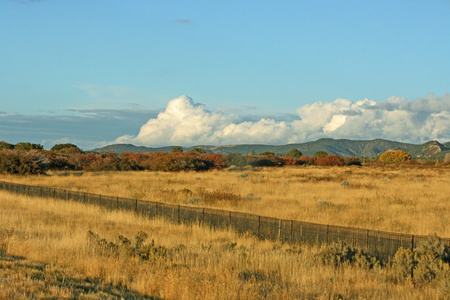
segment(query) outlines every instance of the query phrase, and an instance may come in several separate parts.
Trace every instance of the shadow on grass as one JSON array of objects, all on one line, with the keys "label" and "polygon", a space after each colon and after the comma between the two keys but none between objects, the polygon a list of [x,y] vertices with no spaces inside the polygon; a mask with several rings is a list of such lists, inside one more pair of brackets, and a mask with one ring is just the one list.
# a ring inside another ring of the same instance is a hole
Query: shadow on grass
[{"label": "shadow on grass", "polygon": [[31,298],[59,299],[61,298],[70,299],[146,299],[158,300],[162,298],[143,296],[136,292],[123,287],[116,287],[109,284],[104,284],[72,269],[28,260],[23,257],[4,254],[0,256],[0,298],[12,299],[19,298]]}]

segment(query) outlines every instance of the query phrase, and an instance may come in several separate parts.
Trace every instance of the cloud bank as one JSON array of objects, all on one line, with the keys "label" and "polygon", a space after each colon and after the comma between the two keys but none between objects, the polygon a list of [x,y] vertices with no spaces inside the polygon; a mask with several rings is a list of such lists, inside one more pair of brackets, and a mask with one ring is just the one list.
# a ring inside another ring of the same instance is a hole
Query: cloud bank
[{"label": "cloud bank", "polygon": [[114,143],[129,143],[148,146],[181,145],[186,146],[206,144],[211,145],[218,145],[255,143],[274,144],[297,143],[314,140],[325,137],[355,139],[369,139],[380,138],[413,143],[421,143],[431,140],[446,142],[450,140],[450,94],[445,94],[440,97],[431,94],[427,97],[413,100],[394,96],[384,101],[375,101],[366,99],[354,102],[346,99],[337,99],[332,102],[317,102],[299,107],[296,111],[299,118],[289,122],[265,118],[251,121],[245,120],[237,114],[208,111],[204,105],[196,103],[190,98],[186,96],[181,96],[170,101],[165,110],[142,126],[137,136],[124,135],[116,139]]}]

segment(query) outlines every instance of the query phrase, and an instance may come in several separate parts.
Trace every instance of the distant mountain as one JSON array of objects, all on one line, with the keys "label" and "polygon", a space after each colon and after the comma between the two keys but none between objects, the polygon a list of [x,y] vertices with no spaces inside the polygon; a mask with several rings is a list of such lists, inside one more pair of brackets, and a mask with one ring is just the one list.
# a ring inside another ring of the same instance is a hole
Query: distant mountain
[{"label": "distant mountain", "polygon": [[450,147],[446,146],[444,145],[448,145],[450,146],[449,143],[443,144],[440,143],[436,141],[430,141],[421,145],[417,145],[411,148],[408,152],[414,157],[437,157],[445,155],[446,153],[450,153]]},{"label": "distant mountain", "polygon": [[[353,140],[341,139],[337,140],[328,138],[310,142],[284,145],[272,145],[250,144],[236,145],[218,146],[202,145],[191,147],[183,147],[184,151],[189,151],[195,148],[201,148],[210,153],[221,153],[225,154],[236,153],[247,154],[251,152],[257,154],[269,151],[276,154],[285,155],[292,148],[298,149],[305,155],[313,156],[316,151],[325,151],[330,154],[336,154],[345,157],[357,156],[362,157],[375,157],[390,149],[400,149],[410,153],[413,157],[430,158],[435,158],[443,156],[447,153],[450,153],[450,142],[442,144],[436,141],[431,141],[421,145],[411,144],[380,139],[368,140]],[[173,146],[151,148],[153,147],[136,146],[129,144],[116,144],[92,150],[98,152],[113,152],[117,153],[126,152],[140,153],[155,152],[170,152]]]}]

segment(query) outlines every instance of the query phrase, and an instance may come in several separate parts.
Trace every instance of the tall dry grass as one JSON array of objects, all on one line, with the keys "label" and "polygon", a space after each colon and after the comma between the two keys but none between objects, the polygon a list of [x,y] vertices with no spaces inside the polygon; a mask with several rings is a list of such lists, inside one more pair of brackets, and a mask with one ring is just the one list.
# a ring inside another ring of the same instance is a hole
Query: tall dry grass
[{"label": "tall dry grass", "polygon": [[[175,225],[160,219],[145,219],[130,212],[112,211],[79,203],[73,203],[18,195],[0,192],[0,231],[13,228],[14,232],[6,247],[6,253],[49,264],[69,267],[81,272],[93,280],[119,287],[125,287],[144,295],[168,299],[366,299],[441,299],[447,291],[434,284],[415,287],[407,281],[397,283],[389,279],[389,268],[366,269],[348,265],[337,268],[319,263],[315,258],[316,248],[278,244],[270,241],[259,241],[253,237],[239,236],[231,231],[213,230],[199,226]],[[154,255],[152,259],[144,260],[126,254],[108,255],[98,249],[99,245],[89,240],[87,231],[96,233],[107,242],[118,244],[120,234],[130,239],[141,231],[147,233],[157,246],[166,248],[169,254],[162,256]],[[63,292],[66,297],[71,297],[70,289]]]},{"label": "tall dry grass", "polygon": [[437,168],[402,166],[392,167],[291,167],[235,171],[225,170],[206,172],[181,172],[175,173],[153,172],[116,172],[94,173],[62,173],[49,176],[22,177],[6,176],[5,180],[27,184],[48,186],[88,192],[186,205],[191,197],[203,200],[192,201],[198,206],[216,207],[229,210],[249,212],[266,216],[281,218],[396,232],[427,235],[434,233],[444,237],[450,237],[450,208],[449,204],[450,186],[450,173],[448,167]]}]

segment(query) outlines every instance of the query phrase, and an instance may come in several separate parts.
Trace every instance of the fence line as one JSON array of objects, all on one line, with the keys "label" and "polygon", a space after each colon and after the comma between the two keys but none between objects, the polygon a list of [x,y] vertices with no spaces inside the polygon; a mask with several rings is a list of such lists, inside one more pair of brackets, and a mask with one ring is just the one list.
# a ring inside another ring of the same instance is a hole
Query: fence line
[{"label": "fence line", "polygon": [[[225,228],[230,227],[241,233],[250,233],[262,239],[268,239],[286,242],[305,242],[314,243],[319,245],[342,241],[350,245],[363,249],[369,254],[374,255],[382,259],[388,259],[393,256],[400,247],[411,249],[428,237],[421,235],[414,235],[340,226],[319,224],[315,223],[275,218],[240,212],[222,210],[218,209],[178,205],[152,201],[134,199],[75,191],[39,186],[26,185],[0,181],[0,189],[31,196],[50,197],[68,201],[70,200],[104,207],[112,210],[119,209],[133,211],[141,215],[149,217],[162,216],[176,223],[200,222],[216,228]],[[450,246],[450,238],[442,238],[441,240],[445,245]]]}]

